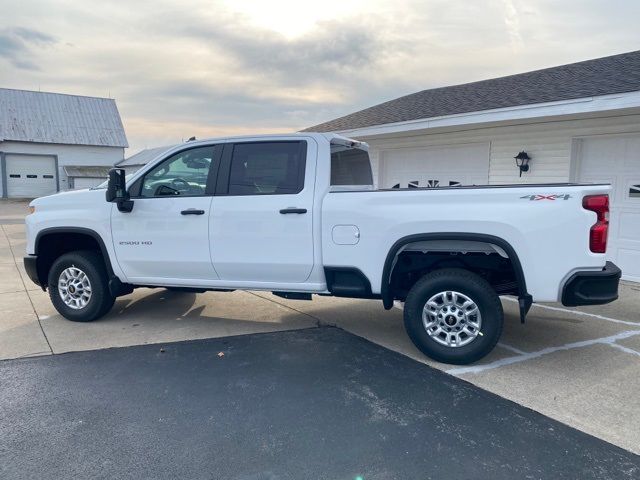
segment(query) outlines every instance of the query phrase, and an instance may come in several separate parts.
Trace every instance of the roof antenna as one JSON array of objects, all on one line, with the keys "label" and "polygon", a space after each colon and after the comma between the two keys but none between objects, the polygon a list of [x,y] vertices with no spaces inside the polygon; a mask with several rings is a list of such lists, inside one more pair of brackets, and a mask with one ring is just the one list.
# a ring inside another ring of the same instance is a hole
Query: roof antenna
[{"label": "roof antenna", "polygon": [[193,136],[191,137],[186,141],[189,142],[194,141],[197,139],[195,138],[197,137]]}]

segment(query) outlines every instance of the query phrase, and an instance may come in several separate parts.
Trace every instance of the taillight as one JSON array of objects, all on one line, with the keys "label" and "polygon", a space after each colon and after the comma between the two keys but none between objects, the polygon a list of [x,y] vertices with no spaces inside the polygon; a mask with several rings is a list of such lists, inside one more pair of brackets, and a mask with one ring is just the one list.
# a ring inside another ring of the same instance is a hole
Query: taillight
[{"label": "taillight", "polygon": [[597,213],[597,220],[590,230],[590,250],[594,253],[605,253],[606,251],[608,233],[609,219],[609,199],[608,195],[595,195],[591,196],[587,196],[583,198],[583,208]]}]

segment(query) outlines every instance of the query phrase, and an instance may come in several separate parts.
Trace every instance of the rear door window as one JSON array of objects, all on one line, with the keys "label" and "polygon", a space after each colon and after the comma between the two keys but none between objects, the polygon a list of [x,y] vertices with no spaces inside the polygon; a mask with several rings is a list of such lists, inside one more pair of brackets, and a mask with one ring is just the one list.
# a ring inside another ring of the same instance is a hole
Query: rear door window
[{"label": "rear door window", "polygon": [[272,142],[240,143],[234,145],[231,160],[228,191],[228,195],[257,195],[280,194],[295,194],[303,191],[306,159],[306,142],[302,141]]}]

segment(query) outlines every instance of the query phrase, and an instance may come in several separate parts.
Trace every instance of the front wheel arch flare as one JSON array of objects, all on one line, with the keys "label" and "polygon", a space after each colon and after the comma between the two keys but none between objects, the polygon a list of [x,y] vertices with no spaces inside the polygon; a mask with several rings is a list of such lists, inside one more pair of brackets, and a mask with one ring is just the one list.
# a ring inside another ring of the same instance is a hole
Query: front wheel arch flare
[{"label": "front wheel arch flare", "polygon": [[[42,258],[43,250],[42,243],[47,237],[52,238],[59,237],[66,234],[73,236],[76,238],[83,237],[92,241],[97,245],[99,251],[102,256],[107,273],[110,279],[115,277],[108,250],[104,241],[100,234],[94,230],[82,227],[49,227],[38,232],[34,243],[34,253],[39,257],[38,262],[38,276],[44,291],[47,284],[48,275],[48,271],[56,258]],[[76,248],[64,249],[60,254],[75,250]],[[83,250],[83,247],[78,248]]]}]

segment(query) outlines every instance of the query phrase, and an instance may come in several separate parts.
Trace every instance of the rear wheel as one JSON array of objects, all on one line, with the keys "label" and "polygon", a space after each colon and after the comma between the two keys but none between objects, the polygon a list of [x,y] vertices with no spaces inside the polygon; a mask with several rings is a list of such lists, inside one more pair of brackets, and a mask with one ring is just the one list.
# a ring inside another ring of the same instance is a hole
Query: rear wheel
[{"label": "rear wheel", "polygon": [[107,313],[113,306],[115,299],[109,290],[107,274],[103,258],[95,251],[77,251],[65,254],[56,259],[50,270],[48,280],[48,288],[51,301],[58,312],[67,319],[80,322],[87,322],[95,320]]},{"label": "rear wheel", "polygon": [[471,272],[460,269],[441,269],[426,275],[415,284],[407,297],[404,308],[404,321],[406,330],[413,343],[427,356],[443,363],[468,364],[483,358],[494,348],[502,332],[503,324],[503,310],[498,296],[493,288],[481,277]]}]

